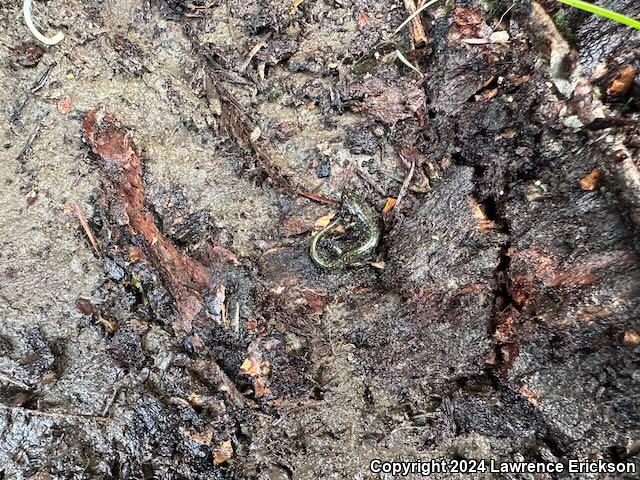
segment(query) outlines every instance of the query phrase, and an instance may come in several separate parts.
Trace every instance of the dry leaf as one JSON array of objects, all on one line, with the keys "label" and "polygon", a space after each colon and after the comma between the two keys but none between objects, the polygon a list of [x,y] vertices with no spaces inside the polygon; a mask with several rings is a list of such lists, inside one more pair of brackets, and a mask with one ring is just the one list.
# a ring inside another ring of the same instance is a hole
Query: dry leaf
[{"label": "dry leaf", "polygon": [[282,405],[284,401],[283,397],[278,397],[278,398],[271,400],[267,402],[267,405],[275,407],[278,407]]},{"label": "dry leaf", "polygon": [[325,309],[326,305],[326,293],[322,292],[318,292],[311,290],[303,290],[302,294],[305,300],[306,305],[308,306],[312,315],[319,315],[323,313]]},{"label": "dry leaf", "polygon": [[285,219],[282,223],[282,228],[286,235],[299,235],[303,233],[308,232],[311,228],[310,221],[300,216],[295,216]]},{"label": "dry leaf", "polygon": [[397,200],[396,199],[392,197],[388,197],[386,201],[385,205],[382,211],[383,215],[385,215],[389,213],[393,208],[397,202]]},{"label": "dry leaf", "polygon": [[484,21],[481,13],[469,8],[457,7],[454,11],[454,21],[457,27],[459,33],[462,37],[483,39],[487,37],[491,34],[491,29]]},{"label": "dry leaf", "polygon": [[529,387],[525,385],[521,387],[519,391],[532,405],[537,406],[539,405],[539,394],[534,390],[529,388]]},{"label": "dry leaf", "polygon": [[370,22],[370,17],[367,11],[363,10],[359,12],[358,13],[356,17],[356,23],[359,29],[361,29],[365,26]]},{"label": "dry leaf", "polygon": [[220,261],[230,263],[239,267],[240,263],[235,253],[218,244],[208,246],[208,253],[213,257]]},{"label": "dry leaf", "polygon": [[266,378],[262,377],[257,377],[254,382],[254,393],[256,398],[260,398],[266,396],[270,394],[270,390],[267,386],[267,382]]},{"label": "dry leaf", "polygon": [[634,67],[631,65],[627,65],[621,69],[617,76],[611,83],[607,89],[607,94],[610,96],[622,96],[626,94],[630,89],[634,79],[635,71]]},{"label": "dry leaf", "polygon": [[518,86],[523,84],[529,81],[531,77],[529,76],[531,75],[522,75],[524,76],[517,77],[513,80],[513,84]]},{"label": "dry leaf", "polygon": [[193,431],[194,430],[181,429],[180,433],[181,433],[183,437],[187,438],[199,444],[208,446],[212,444],[213,436],[214,432],[212,427],[208,426],[203,432]]},{"label": "dry leaf", "polygon": [[331,212],[328,214],[323,216],[316,220],[314,224],[314,232],[320,231],[321,230],[327,226],[335,216],[337,212]]},{"label": "dry leaf", "polygon": [[90,301],[86,299],[82,298],[77,298],[79,299],[76,299],[75,305],[77,309],[81,314],[86,315],[92,315],[93,313],[93,307]]},{"label": "dry leaf", "polygon": [[143,251],[140,247],[134,246],[130,246],[129,249],[129,255],[130,261],[134,263],[140,260],[145,258],[144,252]]},{"label": "dry leaf", "polygon": [[395,126],[398,121],[411,118],[424,107],[425,95],[424,89],[419,87],[419,83],[403,77],[398,81],[386,81],[377,77],[369,76],[361,80],[355,81],[349,84],[346,102],[352,111],[358,112],[362,111],[391,127]]},{"label": "dry leaf", "polygon": [[480,96],[484,101],[489,100],[495,98],[498,92],[498,88],[493,88],[495,89],[486,90],[481,93]]},{"label": "dry leaf", "polygon": [[253,356],[249,356],[251,357],[246,358],[239,369],[245,374],[251,376],[257,376],[260,372],[260,360]]}]

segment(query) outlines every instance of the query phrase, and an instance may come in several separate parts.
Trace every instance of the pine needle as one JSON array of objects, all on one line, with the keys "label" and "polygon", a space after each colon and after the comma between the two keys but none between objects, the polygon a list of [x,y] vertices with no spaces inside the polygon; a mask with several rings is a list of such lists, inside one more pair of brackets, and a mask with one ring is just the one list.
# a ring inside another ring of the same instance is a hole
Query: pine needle
[{"label": "pine needle", "polygon": [[413,64],[398,50],[395,51],[395,52],[398,59],[404,64],[411,69],[417,73],[422,77],[423,73]]},{"label": "pine needle", "polygon": [[439,0],[430,0],[430,1],[424,4],[420,7],[407,18],[395,31],[392,36],[396,36],[395,35],[418,15],[423,11],[429,7],[437,2]]}]

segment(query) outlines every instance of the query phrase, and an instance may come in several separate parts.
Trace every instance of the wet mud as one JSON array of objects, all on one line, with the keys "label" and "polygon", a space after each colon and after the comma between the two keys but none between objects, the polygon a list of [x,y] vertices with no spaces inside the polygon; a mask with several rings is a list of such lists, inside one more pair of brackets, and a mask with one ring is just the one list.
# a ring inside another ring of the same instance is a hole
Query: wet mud
[{"label": "wet mud", "polygon": [[[371,459],[471,459],[560,462],[574,459],[637,463],[640,450],[638,367],[640,344],[640,178],[638,112],[640,93],[640,33],[554,2],[457,0],[438,3],[397,32],[415,2],[319,1],[103,1],[50,0],[33,5],[36,22],[44,32],[64,31],[66,38],[56,46],[38,45],[25,27],[19,4],[0,2],[0,97],[0,176],[0,479],[366,479]],[[322,269],[308,255],[312,237],[334,219],[341,219],[329,238],[359,236],[339,203],[346,189],[370,206],[382,231],[380,242],[363,266]],[[569,473],[526,476],[479,472],[465,478],[571,479]],[[636,17],[640,9],[632,0],[600,2]],[[594,474],[583,478],[635,478]],[[431,478],[461,478],[444,472]]]}]

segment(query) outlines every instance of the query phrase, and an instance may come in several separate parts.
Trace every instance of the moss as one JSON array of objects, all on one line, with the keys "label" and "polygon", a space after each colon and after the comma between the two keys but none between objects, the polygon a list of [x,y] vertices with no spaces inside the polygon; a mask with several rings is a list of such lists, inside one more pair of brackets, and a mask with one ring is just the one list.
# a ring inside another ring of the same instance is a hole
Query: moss
[{"label": "moss", "polygon": [[446,0],[445,7],[445,16],[448,16],[453,12],[454,8],[454,1],[452,0]]},{"label": "moss", "polygon": [[575,45],[575,37],[573,31],[570,26],[566,12],[561,9],[553,14],[553,20],[558,30],[561,34],[571,45]]},{"label": "moss", "polygon": [[485,0],[485,2],[486,18],[491,18],[495,16],[499,6],[498,4],[498,0]]}]

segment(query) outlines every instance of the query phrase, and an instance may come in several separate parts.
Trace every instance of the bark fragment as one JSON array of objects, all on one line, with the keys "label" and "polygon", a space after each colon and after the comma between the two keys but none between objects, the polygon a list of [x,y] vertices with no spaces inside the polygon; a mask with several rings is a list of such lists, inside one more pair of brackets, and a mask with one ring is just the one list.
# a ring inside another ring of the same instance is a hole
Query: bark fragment
[{"label": "bark fragment", "polygon": [[175,245],[160,232],[147,202],[143,181],[143,163],[137,151],[130,132],[125,129],[112,114],[106,113],[99,109],[94,109],[88,112],[83,123],[84,137],[93,151],[101,159],[101,166],[108,180],[110,191],[113,195],[115,208],[112,213],[117,223],[125,224],[144,258],[149,261],[160,274],[174,299],[179,318],[173,321],[174,330],[184,335],[191,332],[192,321],[203,310],[205,293],[212,288],[212,278],[205,266],[178,250]]}]

